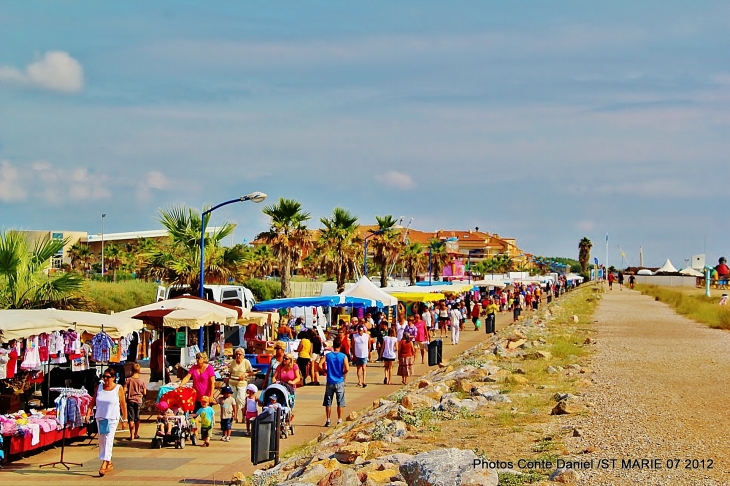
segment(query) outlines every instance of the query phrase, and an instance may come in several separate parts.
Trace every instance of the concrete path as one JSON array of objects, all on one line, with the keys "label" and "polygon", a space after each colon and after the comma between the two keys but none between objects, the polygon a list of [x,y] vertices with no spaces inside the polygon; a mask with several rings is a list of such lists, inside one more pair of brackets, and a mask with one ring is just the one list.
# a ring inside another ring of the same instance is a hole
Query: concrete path
[{"label": "concrete path", "polygon": [[[229,443],[220,442],[220,432],[216,429],[210,448],[188,446],[181,451],[170,447],[156,451],[149,447],[154,430],[154,423],[142,423],[141,440],[127,442],[128,431],[117,431],[113,460],[115,469],[101,480],[97,474],[99,466],[97,441],[75,442],[66,448],[65,458],[69,461],[83,463],[83,467],[74,466],[69,472],[62,468],[38,468],[40,464],[57,461],[60,456],[60,447],[17,459],[0,470],[0,482],[9,484],[13,482],[27,486],[53,483],[72,484],[105,481],[115,485],[162,484],[226,484],[237,470],[249,476],[257,467],[250,463],[250,439],[242,436],[246,426],[234,423],[233,437]],[[282,454],[315,438],[329,429],[323,427],[325,417],[322,405],[324,386],[306,386],[297,390],[295,417],[295,435],[282,440]],[[381,363],[368,364],[367,388],[355,387],[357,381],[354,367],[348,375],[346,390],[347,406],[345,414],[369,407],[373,401],[399,390],[399,385],[383,385],[383,371]],[[479,332],[474,332],[472,322],[468,322],[458,345],[450,345],[450,337],[444,338],[444,358],[449,359],[485,339],[484,326]],[[497,330],[503,329],[512,322],[511,313],[497,315]],[[421,365],[419,358],[411,382],[431,370],[427,365]],[[400,379],[394,376],[393,382],[400,384]]]}]

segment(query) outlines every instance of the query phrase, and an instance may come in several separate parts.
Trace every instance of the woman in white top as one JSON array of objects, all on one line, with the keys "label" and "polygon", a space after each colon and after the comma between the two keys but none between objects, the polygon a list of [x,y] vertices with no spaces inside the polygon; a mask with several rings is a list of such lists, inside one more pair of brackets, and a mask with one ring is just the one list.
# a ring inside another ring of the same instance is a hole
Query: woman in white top
[{"label": "woman in white top", "polygon": [[395,329],[391,328],[388,331],[388,335],[383,338],[383,351],[382,356],[384,364],[384,377],[383,384],[391,384],[392,368],[393,363],[397,357],[397,352],[398,340],[395,335]]},{"label": "woman in white top", "polygon": [[400,315],[395,327],[397,341],[399,341],[403,339],[403,335],[404,331],[407,326],[406,318],[404,315]]},{"label": "woman in white top", "polygon": [[103,380],[89,406],[88,418],[90,418],[92,411],[96,406],[95,416],[99,429],[99,447],[100,451],[99,458],[103,461],[98,475],[103,476],[113,469],[112,459],[112,451],[114,440],[114,435],[121,418],[121,429],[124,430],[127,419],[127,407],[123,387],[115,383],[116,373],[113,368],[107,368],[103,374]]}]

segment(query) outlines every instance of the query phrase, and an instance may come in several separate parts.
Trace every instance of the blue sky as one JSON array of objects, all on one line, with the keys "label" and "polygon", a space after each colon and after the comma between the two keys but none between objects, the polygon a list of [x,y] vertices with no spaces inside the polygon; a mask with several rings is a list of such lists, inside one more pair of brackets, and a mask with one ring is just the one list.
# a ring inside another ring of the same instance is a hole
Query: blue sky
[{"label": "blue sky", "polygon": [[[608,232],[611,263],[620,261],[619,244],[635,266],[642,245],[647,265],[660,265],[669,256],[677,266],[706,247],[709,260],[730,252],[727,210],[730,142],[730,5],[725,2],[420,2],[4,2],[0,8],[0,222],[4,228],[100,231],[100,213],[106,213],[106,232],[155,229],[158,210],[179,203],[198,208],[254,191],[299,200],[313,216],[313,227],[337,205],[349,209],[367,223],[386,213],[413,219],[413,227],[423,230],[475,227],[515,238],[530,253],[576,257],[579,238],[590,237],[602,261]],[[212,222],[237,222],[235,241],[250,239],[268,225],[258,206],[246,202],[217,210]]]}]

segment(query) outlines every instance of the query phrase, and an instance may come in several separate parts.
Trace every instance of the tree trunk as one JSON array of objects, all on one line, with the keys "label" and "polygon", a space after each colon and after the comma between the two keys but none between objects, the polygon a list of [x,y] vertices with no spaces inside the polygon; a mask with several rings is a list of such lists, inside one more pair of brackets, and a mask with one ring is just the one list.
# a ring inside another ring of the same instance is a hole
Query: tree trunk
[{"label": "tree trunk", "polygon": [[339,294],[345,291],[345,275],[346,273],[343,267],[336,270],[337,293]]},{"label": "tree trunk", "polygon": [[416,284],[416,279],[415,275],[414,268],[413,266],[410,266],[408,272],[409,277],[410,285],[413,286]]},{"label": "tree trunk", "polygon": [[380,287],[382,288],[387,287],[387,273],[386,275],[387,267],[387,263],[381,265],[380,270]]},{"label": "tree trunk", "polygon": [[291,277],[291,258],[287,255],[282,258],[281,284],[282,288],[282,296],[285,298],[289,298],[291,295],[291,287],[290,283]]}]

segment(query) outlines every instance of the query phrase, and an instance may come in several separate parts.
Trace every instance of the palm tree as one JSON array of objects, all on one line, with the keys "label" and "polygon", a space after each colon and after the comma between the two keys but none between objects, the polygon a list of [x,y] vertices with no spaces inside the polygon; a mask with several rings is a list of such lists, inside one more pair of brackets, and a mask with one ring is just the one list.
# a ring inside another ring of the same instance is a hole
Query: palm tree
[{"label": "palm tree", "polygon": [[271,218],[271,225],[269,230],[261,235],[272,247],[273,252],[280,262],[279,269],[281,278],[282,292],[283,297],[291,297],[291,279],[292,265],[296,265],[306,249],[311,246],[311,240],[305,223],[311,218],[309,213],[303,211],[300,203],[292,199],[279,198],[278,203],[264,207],[262,212]]},{"label": "palm tree", "polygon": [[592,242],[587,237],[583,237],[579,243],[579,257],[578,259],[581,267],[582,273],[586,273],[587,271],[588,264],[590,260],[590,254],[592,247]]},{"label": "palm tree", "polygon": [[431,261],[433,277],[434,280],[438,280],[444,267],[451,262],[452,259],[446,251],[446,242],[433,238],[429,240],[429,245],[431,252]]},{"label": "palm tree", "polygon": [[253,251],[250,257],[250,266],[252,273],[256,276],[264,277],[271,274],[277,262],[276,258],[268,245],[261,245]]},{"label": "palm tree", "polygon": [[387,269],[397,258],[403,246],[403,244],[399,237],[399,233],[394,229],[397,221],[392,215],[387,215],[382,217],[376,215],[376,220],[378,224],[378,235],[374,236],[372,245],[375,249],[373,261],[380,269],[380,287],[387,287]]},{"label": "palm tree", "polygon": [[315,247],[315,258],[320,269],[326,273],[328,277],[334,276],[337,286],[337,293],[344,292],[346,279],[355,276],[362,251],[362,241],[358,234],[359,225],[358,218],[345,209],[336,207],[331,217],[327,218],[319,218],[324,227],[321,231]]},{"label": "palm tree", "polygon": [[113,277],[113,282],[116,282],[116,278],[117,270],[123,266],[125,262],[125,255],[122,249],[118,246],[112,243],[107,245],[105,249],[105,265],[112,271]]},{"label": "palm tree", "polygon": [[38,240],[31,245],[23,234],[16,231],[0,232],[0,308],[11,309],[25,309],[55,307],[67,308],[71,294],[81,289],[84,279],[76,273],[64,273],[54,278],[50,278],[45,274],[52,257],[62,250],[68,239],[60,240],[46,238]]},{"label": "palm tree", "polygon": [[401,261],[408,274],[410,285],[415,285],[417,275],[425,270],[427,266],[428,260],[427,256],[424,252],[425,248],[421,243],[409,243],[403,251]]},{"label": "palm tree", "polygon": [[[200,280],[200,238],[201,224],[207,228],[210,214],[203,218],[196,210],[182,206],[177,206],[167,210],[161,210],[159,220],[167,230],[169,238],[168,242],[145,254],[146,263],[143,269],[143,273],[175,285],[189,286],[194,293],[199,292]],[[225,223],[214,230],[205,232],[205,245],[206,251],[204,269],[207,280],[211,282],[224,282],[237,275],[239,266],[243,263],[243,252],[222,247],[222,242],[235,228],[235,224]]]}]

